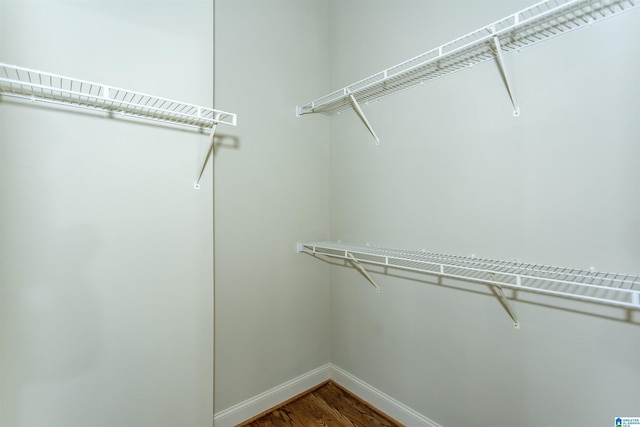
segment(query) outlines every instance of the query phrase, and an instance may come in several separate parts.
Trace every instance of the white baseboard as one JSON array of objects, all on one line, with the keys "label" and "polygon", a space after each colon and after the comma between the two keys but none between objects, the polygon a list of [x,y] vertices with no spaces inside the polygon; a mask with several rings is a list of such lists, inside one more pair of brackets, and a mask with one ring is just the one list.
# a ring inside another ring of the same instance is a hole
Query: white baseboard
[{"label": "white baseboard", "polygon": [[256,396],[222,411],[218,412],[214,415],[214,427],[233,427],[270,409],[330,379],[331,365],[327,364],[264,392]]},{"label": "white baseboard", "polygon": [[270,409],[330,379],[396,420],[404,424],[408,427],[443,427],[424,416],[333,364],[329,363],[247,400],[215,414],[214,427],[233,427]]},{"label": "white baseboard", "polygon": [[335,365],[331,365],[331,379],[336,383],[345,388],[371,405],[408,427],[442,427],[441,425],[433,421],[384,393]]}]

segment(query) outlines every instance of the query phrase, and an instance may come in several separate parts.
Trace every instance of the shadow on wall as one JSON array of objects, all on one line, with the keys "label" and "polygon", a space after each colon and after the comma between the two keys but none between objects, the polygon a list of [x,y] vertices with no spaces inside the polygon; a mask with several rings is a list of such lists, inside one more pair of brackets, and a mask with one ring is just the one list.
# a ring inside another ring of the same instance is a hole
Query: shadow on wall
[{"label": "shadow on wall", "polygon": [[236,136],[225,134],[216,133],[214,137],[214,143],[213,152],[216,156],[218,152],[221,148],[232,149],[240,149],[240,138]]}]

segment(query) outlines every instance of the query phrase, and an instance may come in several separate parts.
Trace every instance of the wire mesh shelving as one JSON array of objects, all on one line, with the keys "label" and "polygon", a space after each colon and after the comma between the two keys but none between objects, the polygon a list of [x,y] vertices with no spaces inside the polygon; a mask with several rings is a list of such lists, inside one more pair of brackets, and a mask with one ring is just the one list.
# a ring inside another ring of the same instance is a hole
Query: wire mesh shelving
[{"label": "wire mesh shelving", "polygon": [[[315,242],[298,244],[297,248],[298,252],[320,257],[339,258],[354,264],[360,271],[362,263],[393,268],[499,287],[500,291],[504,287],[512,289],[592,302],[630,309],[640,309],[640,276],[561,267],[540,265],[510,261],[502,261],[408,250],[391,249],[372,246],[360,246],[335,242]],[[517,323],[516,315],[510,312],[512,319]],[[367,274],[367,279],[377,286]],[[506,302],[501,291],[501,299]]]},{"label": "wire mesh shelving", "polygon": [[296,108],[296,116],[313,113],[320,113],[329,115],[353,108],[379,143],[379,140],[362,114],[360,105],[370,102],[473,66],[488,60],[498,60],[514,109],[514,116],[519,115],[519,109],[513,97],[502,59],[503,54],[510,53],[593,24],[636,8],[640,5],[640,0],[545,0],[419,55]]},{"label": "wire mesh shelving", "polygon": [[236,125],[236,115],[231,113],[123,89],[101,84],[8,64],[0,63],[0,95],[42,102],[112,113],[118,115],[207,130],[214,129],[217,124]]}]

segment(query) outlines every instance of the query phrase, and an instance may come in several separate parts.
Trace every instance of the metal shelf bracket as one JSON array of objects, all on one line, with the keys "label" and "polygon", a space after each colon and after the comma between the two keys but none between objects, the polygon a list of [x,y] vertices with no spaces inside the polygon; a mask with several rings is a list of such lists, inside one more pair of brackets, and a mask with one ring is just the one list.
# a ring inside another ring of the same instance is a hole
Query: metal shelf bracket
[{"label": "metal shelf bracket", "polygon": [[[497,297],[499,298],[502,305],[513,322],[513,327],[520,330],[520,322],[518,322],[518,317],[513,309],[509,303],[509,301],[505,295],[504,296],[504,291],[500,285],[493,285],[492,288]],[[491,280],[495,280],[495,274],[490,272]],[[520,280],[517,281],[520,283]]]},{"label": "metal shelf bracket", "polygon": [[346,256],[353,266],[372,284],[375,288],[378,293],[380,292],[380,288],[358,261],[350,252],[346,252]]},{"label": "metal shelf bracket", "polygon": [[513,108],[513,116],[517,118],[520,114],[520,110],[516,103],[506,70],[504,63],[502,50],[500,42],[498,36],[494,34],[493,41],[496,52],[496,57],[501,73],[509,95]]},{"label": "metal shelf bracket", "polygon": [[494,285],[492,287],[507,313],[511,318],[513,322],[515,329],[520,329],[520,325],[516,314],[505,295],[502,286]]},{"label": "metal shelf bracket", "polygon": [[[347,260],[373,285],[376,290],[376,292],[380,292],[380,288],[360,263],[353,255],[353,254],[345,250],[339,258]],[[305,247],[305,244],[297,242],[296,247],[296,253],[306,253],[315,257],[317,254],[313,245],[310,250]],[[320,255],[329,255],[324,253],[320,253]]]},{"label": "metal shelf bracket", "polygon": [[376,141],[376,145],[380,145],[380,140],[373,129],[366,117],[355,97],[351,92],[347,92],[355,112],[356,112],[359,117]]},{"label": "metal shelf bracket", "polygon": [[215,114],[214,123],[211,128],[209,140],[210,144],[206,154],[203,160],[199,175],[194,184],[194,189],[200,189],[200,182],[209,159],[214,155],[215,147],[215,133],[217,126],[217,122],[219,118],[220,114]]}]

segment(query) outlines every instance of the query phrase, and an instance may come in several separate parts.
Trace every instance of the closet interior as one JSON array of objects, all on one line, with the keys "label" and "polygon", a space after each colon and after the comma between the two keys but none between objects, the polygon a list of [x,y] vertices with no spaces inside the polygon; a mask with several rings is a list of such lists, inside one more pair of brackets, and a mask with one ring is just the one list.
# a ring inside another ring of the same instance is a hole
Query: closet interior
[{"label": "closet interior", "polygon": [[447,1],[417,0],[199,0],[144,2],[76,1],[0,1],[0,426],[122,427],[235,426],[330,380],[404,425],[421,427],[478,426],[631,425],[638,416],[640,327],[640,104],[640,0]]}]

